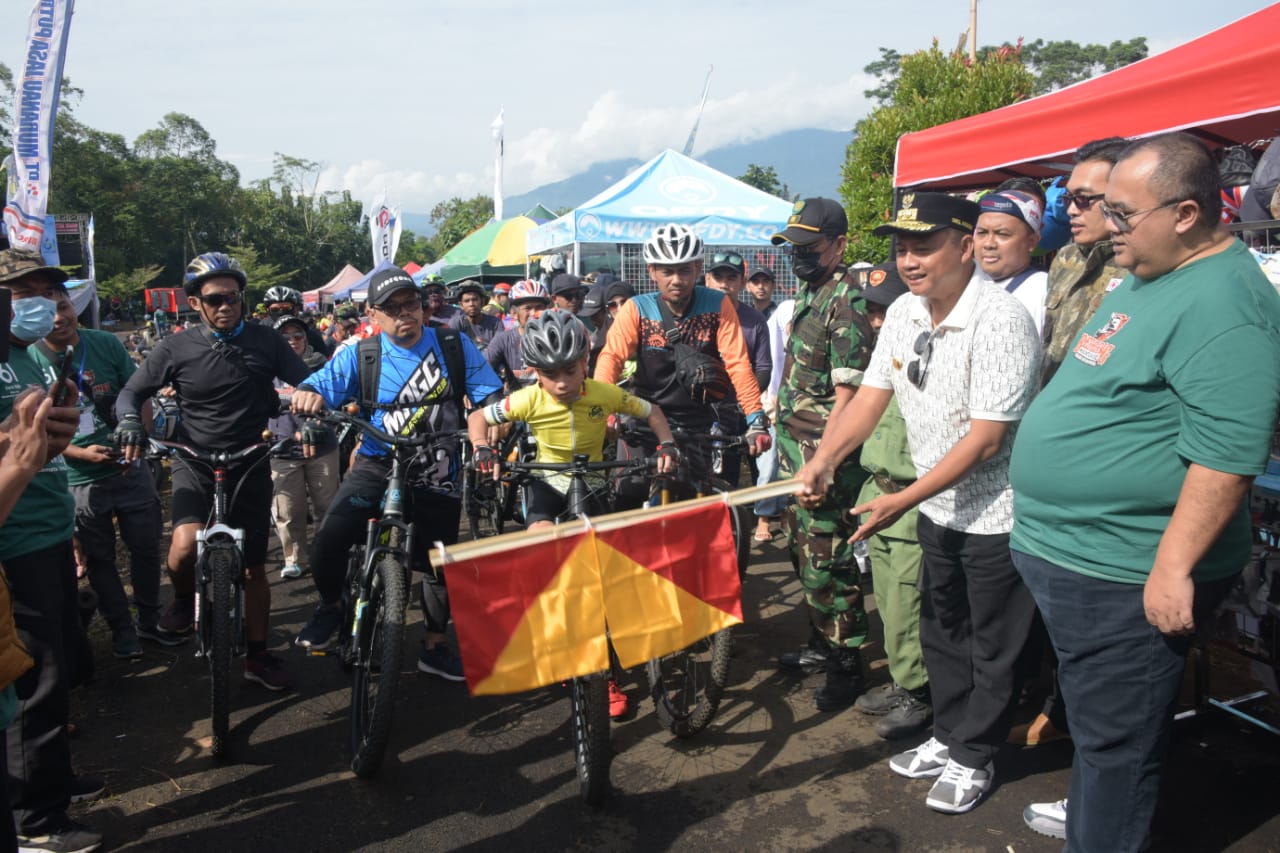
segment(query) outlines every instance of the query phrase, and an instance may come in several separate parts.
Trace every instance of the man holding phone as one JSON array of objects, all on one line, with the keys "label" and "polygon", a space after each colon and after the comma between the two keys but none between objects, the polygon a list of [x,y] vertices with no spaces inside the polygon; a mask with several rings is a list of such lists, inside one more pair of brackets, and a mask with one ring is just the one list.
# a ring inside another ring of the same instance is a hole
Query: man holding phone
[{"label": "man holding phone", "polygon": [[[80,417],[76,435],[65,451],[70,488],[75,502],[75,531],[85,556],[89,580],[98,598],[99,608],[112,631],[112,650],[117,659],[142,657],[141,639],[170,646],[187,640],[158,632],[160,567],[161,505],[149,467],[140,462],[127,464],[111,439],[116,422],[113,410],[117,395],[137,368],[119,340],[111,333],[78,327],[76,312],[65,288],[55,293],[57,312],[53,331],[29,350],[50,380],[60,373],[69,375],[80,391]],[[129,610],[129,603],[116,564],[116,523],[131,558],[131,578],[138,619],[136,627]]]},{"label": "man holding phone", "polygon": [[[9,797],[20,846],[45,835],[76,843],[72,849],[88,849],[100,842],[100,836],[69,818],[66,812],[73,796],[80,800],[96,798],[103,788],[102,781],[73,775],[66,729],[69,712],[69,688],[86,676],[86,645],[77,605],[77,588],[72,543],[74,508],[62,454],[79,426],[78,395],[73,383],[62,386],[63,399],[51,409],[46,428],[49,437],[47,464],[31,481],[0,530],[0,558],[8,578],[18,635],[36,663],[16,681],[19,712],[6,731]],[[8,360],[0,364],[0,418],[7,422],[17,398],[33,386],[45,389],[45,377],[30,351],[34,344],[52,331],[56,314],[55,295],[64,289],[67,274],[33,254],[11,249],[0,251],[0,287],[9,290],[12,300]]]}]

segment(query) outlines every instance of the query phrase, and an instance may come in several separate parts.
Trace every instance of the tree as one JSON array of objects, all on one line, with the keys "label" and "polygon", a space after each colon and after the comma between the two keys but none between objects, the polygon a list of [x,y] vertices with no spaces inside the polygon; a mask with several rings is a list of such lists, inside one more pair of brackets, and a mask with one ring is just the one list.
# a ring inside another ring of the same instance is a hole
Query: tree
[{"label": "tree", "polygon": [[153,264],[117,274],[97,283],[97,287],[100,295],[105,298],[118,297],[123,303],[139,295],[162,273],[162,267]]},{"label": "tree", "polygon": [[754,163],[748,165],[746,173],[738,178],[738,180],[772,195],[789,200],[791,194],[788,186],[781,182],[773,166],[763,167]]},{"label": "tree", "polygon": [[478,195],[470,199],[465,200],[455,197],[436,205],[431,211],[430,221],[436,228],[436,234],[432,239],[437,259],[471,233],[486,224],[492,219],[493,201],[491,197],[484,195]]},{"label": "tree", "polygon": [[930,49],[902,57],[891,101],[879,107],[859,123],[847,152],[840,192],[851,220],[847,261],[883,262],[888,254],[888,239],[871,236],[871,229],[887,220],[892,207],[892,177],[897,141],[905,133],[917,131],[1014,103],[1029,96],[1034,82],[1031,73],[1022,65],[1017,48],[985,52],[972,66],[962,53],[943,54],[935,41]]},{"label": "tree", "polygon": [[896,90],[900,63],[902,58],[900,54],[891,48],[879,47],[880,58],[863,67],[864,72],[877,78],[878,85],[874,89],[864,90],[863,94],[878,106],[882,106],[892,102]]},{"label": "tree", "polygon": [[437,258],[434,244],[430,239],[420,236],[410,230],[403,230],[393,262],[402,267],[412,261],[424,266],[434,262]]},{"label": "tree", "polygon": [[289,285],[296,274],[296,271],[282,272],[278,265],[263,260],[257,250],[250,246],[234,245],[227,247],[227,252],[239,263],[247,278],[245,305],[251,307],[260,301],[267,290],[278,285]]},{"label": "tree", "polygon": [[1088,79],[1147,57],[1148,49],[1145,37],[1138,37],[1125,42],[1117,40],[1108,45],[1094,44],[1080,45],[1072,41],[1055,41],[1049,42],[1039,39],[1022,46],[1022,59],[1036,77],[1035,94],[1041,94]]}]

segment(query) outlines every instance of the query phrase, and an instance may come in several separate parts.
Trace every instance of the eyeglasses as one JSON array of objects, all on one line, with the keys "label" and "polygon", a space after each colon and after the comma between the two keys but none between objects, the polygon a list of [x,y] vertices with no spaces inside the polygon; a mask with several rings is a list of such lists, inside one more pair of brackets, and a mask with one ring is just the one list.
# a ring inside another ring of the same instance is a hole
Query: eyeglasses
[{"label": "eyeglasses", "polygon": [[627,299],[615,299],[607,303],[607,308],[617,309],[621,307],[626,303]]},{"label": "eyeglasses", "polygon": [[1131,233],[1134,229],[1133,217],[1143,215],[1158,210],[1175,206],[1181,201],[1171,201],[1145,209],[1125,213],[1117,210],[1104,201],[1100,205],[1100,210],[1104,218],[1115,226],[1117,232],[1123,234]]},{"label": "eyeglasses", "polygon": [[580,289],[578,290],[561,291],[553,295],[571,301],[585,300],[585,291]]},{"label": "eyeglasses", "polygon": [[291,342],[307,340],[305,333],[297,332],[293,332],[291,333],[281,333],[284,339]]},{"label": "eyeglasses", "polygon": [[392,317],[396,317],[406,314],[414,314],[420,312],[423,306],[420,300],[416,298],[411,300],[404,300],[393,303],[388,303],[374,307],[380,312]]},{"label": "eyeglasses", "polygon": [[744,267],[744,260],[740,254],[732,252],[714,252],[710,257],[712,266],[718,266],[726,263],[740,268]]},{"label": "eyeglasses", "polygon": [[216,309],[225,306],[232,306],[238,304],[242,298],[240,292],[231,292],[229,293],[218,293],[207,295],[201,295],[198,297],[203,304]]},{"label": "eyeglasses", "polygon": [[1094,203],[1104,198],[1106,193],[1084,194],[1068,192],[1063,197],[1068,205],[1073,205],[1082,212],[1090,209]]},{"label": "eyeglasses", "polygon": [[931,333],[926,331],[920,334],[913,345],[913,350],[919,358],[910,362],[907,367],[907,379],[918,388],[923,389],[924,384],[933,348],[933,341]]}]

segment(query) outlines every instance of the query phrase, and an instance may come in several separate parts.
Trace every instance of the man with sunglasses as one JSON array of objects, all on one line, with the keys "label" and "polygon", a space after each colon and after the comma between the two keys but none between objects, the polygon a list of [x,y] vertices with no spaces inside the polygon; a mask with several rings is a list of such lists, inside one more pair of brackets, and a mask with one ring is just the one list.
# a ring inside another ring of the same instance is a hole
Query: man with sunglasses
[{"label": "man with sunglasses", "polygon": [[800,472],[806,488],[799,503],[814,506],[825,495],[838,465],[867,440],[894,398],[900,406],[918,479],[902,488],[851,508],[853,515],[865,515],[853,538],[861,540],[895,523],[918,505],[917,534],[923,553],[920,639],[934,706],[934,735],[922,744],[890,759],[890,770],[908,778],[936,778],[925,805],[945,813],[964,813],[975,807],[994,783],[993,758],[1007,735],[1014,694],[1016,664],[1034,614],[1032,599],[1009,558],[1009,532],[1013,525],[1013,505],[1007,467],[1014,431],[1038,386],[1040,346],[1032,319],[1019,301],[976,269],[974,232],[979,213],[978,204],[940,193],[905,193],[895,219],[875,229],[877,236],[894,235],[897,269],[910,292],[889,307],[865,376],[855,398],[831,420],[813,457]]},{"label": "man with sunglasses", "polygon": [[553,302],[552,307],[576,313],[583,308],[587,291],[589,286],[583,284],[579,277],[568,273],[561,273],[553,279],[550,291]]},{"label": "man with sunglasses", "polygon": [[1128,141],[1117,136],[1084,143],[1076,152],[1074,167],[1068,179],[1066,199],[1072,242],[1059,250],[1050,268],[1043,329],[1044,355],[1042,360],[1041,385],[1046,384],[1054,375],[1086,321],[1093,315],[1106,293],[1122,281],[1128,272],[1115,262],[1112,241],[1099,205],[1105,194],[1111,170]]},{"label": "man with sunglasses", "polygon": [[[129,463],[142,458],[148,441],[140,416],[141,406],[161,388],[172,385],[182,413],[177,440],[207,450],[238,450],[259,441],[268,421],[280,409],[274,379],[296,387],[311,371],[278,333],[263,324],[245,322],[244,292],[247,279],[238,262],[222,253],[210,252],[195,257],[186,268],[185,285],[190,308],[199,314],[203,325],[165,338],[127,382],[117,398],[115,440]],[[264,568],[271,520],[272,483],[269,464],[252,461],[231,470],[228,494],[238,494],[227,519],[231,525],[245,530],[244,554],[247,577],[245,588],[247,654],[243,677],[274,691],[289,689],[294,682],[279,660],[267,652],[271,594]],[[163,634],[182,635],[191,631],[194,614],[194,573],[197,533],[209,519],[213,489],[212,473],[198,464],[177,464],[172,471],[172,539],[166,562],[175,597],[156,625]]]},{"label": "man with sunglasses", "polygon": [[[361,346],[342,348],[328,363],[295,388],[293,411],[311,415],[354,399],[373,404],[365,414],[373,425],[393,434],[454,433],[467,427],[462,415],[464,396],[477,406],[500,399],[502,383],[467,335],[424,326],[424,309],[417,286],[405,271],[392,267],[373,274],[367,295],[371,317],[382,330],[376,342],[379,361],[375,388],[363,388]],[[369,516],[377,514],[392,464],[387,446],[366,436],[312,542],[311,567],[321,603],[295,640],[295,645],[316,651],[327,648],[339,626],[341,593],[350,547],[365,537]],[[441,447],[430,461],[411,470],[412,517],[416,527],[414,569],[425,574],[421,590],[426,630],[417,669],[450,680],[464,680],[460,656],[447,645],[445,634],[450,615],[446,585],[440,570],[432,571],[428,549],[432,542],[456,543],[461,513],[458,448],[456,442]]]},{"label": "man with sunglasses", "polygon": [[1011,540],[1014,560],[1040,608],[1059,661],[1059,678],[1076,753],[1064,813],[1067,851],[1135,851],[1143,848],[1157,802],[1161,773],[1186,659],[1195,631],[1223,599],[1249,559],[1252,538],[1247,498],[1253,478],[1265,470],[1280,402],[1280,299],[1245,246],[1221,228],[1219,176],[1214,158],[1197,139],[1185,134],[1168,134],[1134,142],[1120,153],[1098,206],[1107,224],[1117,263],[1131,273],[1105,297],[1024,419],[1009,467],[1018,510]]}]

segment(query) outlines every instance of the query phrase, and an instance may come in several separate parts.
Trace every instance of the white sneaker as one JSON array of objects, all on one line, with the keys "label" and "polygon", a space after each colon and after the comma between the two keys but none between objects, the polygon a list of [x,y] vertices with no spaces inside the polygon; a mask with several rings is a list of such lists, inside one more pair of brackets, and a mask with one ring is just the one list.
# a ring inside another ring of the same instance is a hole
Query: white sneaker
[{"label": "white sneaker", "polygon": [[940,812],[955,814],[967,812],[976,806],[983,796],[990,788],[994,779],[994,765],[990,762],[983,768],[970,768],[949,759],[939,779],[935,782],[926,799],[926,805]]},{"label": "white sneaker", "polygon": [[942,773],[948,762],[948,748],[935,738],[931,738],[916,748],[895,755],[889,761],[890,769],[899,775],[909,778],[922,778],[938,776]]},{"label": "white sneaker", "polygon": [[280,571],[280,576],[285,579],[294,579],[303,576],[303,570],[299,564],[285,564]]},{"label": "white sneaker", "polygon": [[1065,827],[1067,799],[1051,803],[1033,803],[1025,808],[1023,814],[1024,821],[1029,828],[1042,835],[1059,839],[1065,839],[1066,835]]}]

